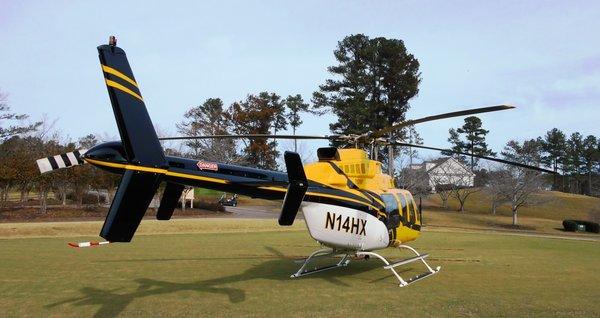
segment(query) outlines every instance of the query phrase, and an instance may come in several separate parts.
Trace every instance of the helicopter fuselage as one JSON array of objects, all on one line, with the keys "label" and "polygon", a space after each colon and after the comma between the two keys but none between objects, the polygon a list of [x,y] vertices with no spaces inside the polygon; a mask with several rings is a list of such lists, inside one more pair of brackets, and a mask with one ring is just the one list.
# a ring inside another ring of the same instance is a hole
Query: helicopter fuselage
[{"label": "helicopter fuselage", "polygon": [[[326,160],[306,165],[305,169],[309,185],[300,209],[303,213],[310,235],[321,244],[337,249],[375,250],[413,240],[419,235],[420,221],[414,201],[408,191],[392,188],[388,176],[381,173],[380,163],[368,159],[362,150],[354,149],[339,149],[341,154],[358,156],[359,164],[354,160]],[[110,172],[121,174],[128,170],[164,175],[164,181],[181,185],[204,188],[244,195],[254,198],[273,200],[283,200],[289,183],[287,174],[282,172],[170,156],[166,156],[168,167],[151,167],[129,163],[126,159],[125,151],[120,142],[108,142],[92,148],[83,155],[84,161]],[[384,189],[371,186],[369,190],[358,187],[356,183],[367,184],[378,177],[379,183],[388,186]],[[344,169],[350,170],[349,165],[356,165],[356,172],[345,174]],[[365,170],[363,177],[371,180],[361,180],[356,176]]]}]

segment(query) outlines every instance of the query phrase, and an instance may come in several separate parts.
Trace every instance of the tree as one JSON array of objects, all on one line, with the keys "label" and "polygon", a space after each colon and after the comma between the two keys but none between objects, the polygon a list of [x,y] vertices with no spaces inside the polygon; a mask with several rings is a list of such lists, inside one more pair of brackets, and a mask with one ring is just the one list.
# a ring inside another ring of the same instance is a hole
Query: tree
[{"label": "tree", "polygon": [[[562,164],[564,170],[564,165],[566,158],[566,138],[564,133],[556,128],[551,129],[553,130],[549,130],[541,140],[541,144],[543,152],[541,160],[546,165],[552,167],[555,173],[553,176],[553,189],[558,189],[557,180],[557,174],[559,166]],[[564,192],[564,176],[563,181],[562,189]]]},{"label": "tree", "polygon": [[496,213],[497,207],[510,200],[511,196],[511,182],[512,176],[509,170],[503,169],[488,172],[488,176],[486,184],[485,189],[489,196],[491,200],[491,213],[495,215]]},{"label": "tree", "polygon": [[[205,135],[225,135],[229,134],[231,124],[228,120],[223,108],[223,103],[221,99],[217,98],[209,98],[202,104],[198,106],[190,108],[184,115],[184,120],[177,124],[178,131],[186,136],[195,137]],[[196,158],[200,158],[212,161],[217,161],[229,163],[237,161],[236,145],[234,139],[191,139],[184,142],[185,145],[191,149],[190,155]]]},{"label": "tree", "polygon": [[570,176],[574,177],[575,183],[573,187],[569,179],[569,184],[570,192],[575,193],[581,193],[581,176],[584,172],[584,164],[583,160],[582,155],[584,151],[583,140],[583,136],[578,132],[574,132],[576,133],[572,133],[566,143],[566,173]]},{"label": "tree", "polygon": [[[300,116],[301,113],[322,114],[324,113],[313,108],[307,103],[305,103],[301,95],[298,94],[294,96],[290,95],[283,101],[287,109],[286,116],[287,120],[293,131],[293,135],[296,135],[296,130],[303,122]],[[298,153],[297,141],[298,140],[294,139],[294,151]]]},{"label": "tree", "polygon": [[[407,136],[404,140],[406,143],[418,145],[423,145],[423,140],[422,138],[416,129],[414,125],[411,125],[406,128],[407,132]],[[410,147],[403,147],[403,149],[401,152],[402,155],[406,155],[409,159],[409,165],[412,165],[415,158],[418,158],[418,151]]]},{"label": "tree", "polygon": [[[460,152],[464,152],[484,156],[492,156],[496,154],[489,149],[487,143],[485,142],[485,138],[489,131],[482,128],[482,120],[475,116],[465,117],[463,126],[457,129],[450,129],[448,141],[453,145],[452,150]],[[470,161],[471,171],[473,171],[478,159],[470,155]],[[460,139],[464,134],[465,140]]]},{"label": "tree", "polygon": [[447,209],[447,201],[450,196],[456,198],[459,202],[459,211],[464,212],[464,206],[468,197],[477,192],[482,191],[478,188],[473,188],[473,182],[474,174],[455,159],[451,158],[440,158],[431,162],[437,164],[428,170],[430,181],[433,185],[434,190],[439,196],[441,198],[443,207]]},{"label": "tree", "polygon": [[[538,192],[542,185],[542,179],[538,171],[510,165],[506,167],[510,174],[510,178],[507,180],[506,189],[510,190],[508,194],[513,218],[513,225],[517,225],[518,221],[517,217],[518,209],[523,206],[535,204],[532,195]],[[502,152],[504,159],[530,165],[537,166],[541,163],[541,146],[538,141],[533,139],[523,142],[523,144],[513,140],[509,141]]]},{"label": "tree", "polygon": [[[408,53],[403,41],[398,39],[388,39],[383,37],[371,38],[362,34],[349,35],[339,42],[333,54],[339,64],[326,68],[335,77],[326,80],[313,95],[313,103],[316,107],[331,110],[337,117],[337,122],[330,124],[331,131],[336,134],[359,134],[384,128],[404,120],[406,112],[410,107],[409,100],[417,95],[420,81],[419,62],[413,55]],[[389,135],[397,140],[404,136],[403,131],[397,131]],[[390,145],[390,154],[389,167],[393,167],[393,149]],[[389,155],[382,154],[382,159],[386,159]]]},{"label": "tree", "polygon": [[[422,169],[414,169],[413,165],[414,159],[418,158],[418,151],[410,147],[401,147],[399,154],[401,155],[396,158],[398,166],[402,166],[405,159],[408,158],[408,163],[404,165],[404,167],[397,176],[397,183],[404,188],[409,190],[414,193],[426,193],[430,191],[428,181],[427,173]],[[407,127],[407,136],[404,141],[407,143],[419,145],[423,145],[423,140],[413,125]]]},{"label": "tree", "polygon": [[[230,107],[226,117],[232,124],[233,131],[237,134],[270,134],[271,130],[275,133],[286,128],[287,122],[285,115],[285,107],[284,103],[279,96],[273,93],[262,92],[257,95],[248,95],[246,100],[233,103]],[[277,169],[276,159],[279,154],[276,148],[278,143],[274,140],[270,141],[266,138],[253,138],[245,142],[245,146],[243,150],[243,158],[246,164],[259,168],[268,169]]]},{"label": "tree", "polygon": [[600,153],[598,149],[598,140],[594,135],[589,135],[582,141],[582,152],[581,156],[583,161],[585,171],[587,175],[587,195],[592,195],[592,175],[594,172],[595,164],[600,158]]},{"label": "tree", "polygon": [[16,124],[5,126],[5,121],[11,122],[12,121],[22,121],[27,119],[28,115],[12,113],[11,114],[7,99],[7,94],[0,92],[0,141],[6,140],[6,139],[16,135],[19,135],[34,131],[41,125],[41,122],[37,122],[32,124],[26,125],[20,125]]}]

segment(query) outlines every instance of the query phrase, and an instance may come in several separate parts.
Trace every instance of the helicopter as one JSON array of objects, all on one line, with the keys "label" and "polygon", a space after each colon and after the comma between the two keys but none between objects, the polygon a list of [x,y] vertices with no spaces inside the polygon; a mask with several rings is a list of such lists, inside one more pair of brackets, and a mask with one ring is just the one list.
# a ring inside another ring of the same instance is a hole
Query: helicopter
[{"label": "helicopter", "polygon": [[[310,236],[323,246],[301,261],[301,267],[290,277],[295,278],[348,265],[352,259],[377,258],[385,264],[383,268],[392,272],[402,287],[439,272],[441,267],[431,267],[426,260],[428,254],[422,254],[407,244],[420,236],[422,224],[421,208],[408,190],[396,188],[392,177],[382,171],[382,164],[357,145],[382,143],[441,151],[462,155],[466,155],[550,173],[550,170],[506,160],[386,139],[384,135],[407,126],[441,119],[510,109],[514,106],[501,105],[465,110],[400,122],[385,129],[358,135],[301,136],[295,135],[221,135],[190,137],[170,137],[158,138],[124,50],[116,45],[116,38],[111,36],[108,44],[97,46],[102,71],[121,140],[103,143],[88,150],[82,150],[36,160],[41,173],[75,166],[86,163],[109,172],[123,175],[99,235],[107,241],[96,242],[68,243],[74,247],[98,246],[116,242],[130,242],[161,183],[166,183],[156,215],[157,220],[170,220],[185,187],[198,187],[264,199],[283,201],[278,220],[280,226],[289,226],[293,224],[298,212],[302,212]],[[286,151],[284,157],[286,172],[274,171],[195,159],[165,156],[160,140],[205,139],[209,138],[250,138],[317,139],[344,141],[353,146],[347,148],[323,147],[317,150],[318,162],[303,165],[298,153]],[[375,251],[389,247],[408,250],[415,256],[392,263]],[[402,278],[395,268],[419,261],[426,267],[426,272],[407,279]],[[340,260],[329,266],[307,269],[312,260],[325,257],[340,257]]]}]

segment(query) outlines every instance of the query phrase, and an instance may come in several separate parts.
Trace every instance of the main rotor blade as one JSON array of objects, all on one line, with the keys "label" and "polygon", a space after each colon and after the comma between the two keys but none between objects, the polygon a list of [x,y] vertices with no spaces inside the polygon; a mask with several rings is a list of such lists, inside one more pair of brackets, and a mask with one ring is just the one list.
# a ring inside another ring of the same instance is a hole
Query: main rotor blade
[{"label": "main rotor blade", "polygon": [[327,136],[315,135],[283,135],[261,134],[249,134],[245,135],[215,135],[193,136],[187,136],[165,137],[159,138],[159,140],[183,140],[206,139],[230,139],[247,138],[249,139],[258,138],[289,139],[306,139],[325,140],[346,139],[351,138],[346,136],[336,135]]},{"label": "main rotor blade", "polygon": [[390,144],[399,146],[403,146],[412,147],[431,150],[435,150],[439,151],[467,156],[472,156],[478,158],[487,160],[520,167],[529,169],[549,173],[553,174],[557,173],[548,169],[538,167],[517,162],[510,161],[498,158],[479,155],[456,151],[449,149],[445,149],[439,148],[420,145],[398,142],[391,142]]},{"label": "main rotor blade", "polygon": [[409,126],[421,123],[448,118],[464,116],[482,113],[498,111],[516,108],[514,106],[506,105],[499,105],[493,106],[485,107],[453,112],[446,113],[437,115],[429,116],[418,119],[410,120],[402,122],[380,130],[362,135],[361,137],[366,137],[377,138],[385,135],[390,132]]}]

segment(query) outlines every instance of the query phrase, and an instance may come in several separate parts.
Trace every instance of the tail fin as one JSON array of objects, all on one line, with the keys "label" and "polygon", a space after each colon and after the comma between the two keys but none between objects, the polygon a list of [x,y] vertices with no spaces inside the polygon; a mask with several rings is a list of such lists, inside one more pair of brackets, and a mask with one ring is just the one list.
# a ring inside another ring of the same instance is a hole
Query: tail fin
[{"label": "tail fin", "polygon": [[98,46],[99,56],[113,110],[128,162],[134,165],[142,166],[147,169],[126,170],[124,174],[100,234],[104,238],[112,242],[129,242],[133,236],[147,209],[161,181],[167,165],[165,157],[144,102],[137,83],[133,75],[124,50],[114,44]]},{"label": "tail fin", "polygon": [[113,45],[100,45],[98,49],[101,65],[119,131],[128,159],[131,163],[157,167],[164,167],[166,163],[163,151],[155,131],[138,86],[136,82],[124,51],[120,48]]}]

